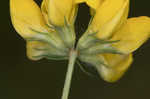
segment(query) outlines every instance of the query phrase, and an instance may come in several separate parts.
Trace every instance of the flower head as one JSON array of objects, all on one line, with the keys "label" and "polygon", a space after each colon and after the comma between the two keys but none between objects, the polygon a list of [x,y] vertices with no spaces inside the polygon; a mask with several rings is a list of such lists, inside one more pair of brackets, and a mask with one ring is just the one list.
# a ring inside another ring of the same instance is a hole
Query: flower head
[{"label": "flower head", "polygon": [[[144,17],[127,18],[128,14],[129,6],[129,0],[60,0],[43,0],[41,6],[41,10],[38,6],[33,0],[10,0],[10,10],[12,22],[16,30],[27,42],[27,54],[30,59],[34,60],[38,60],[42,58],[53,59],[61,60],[68,59],[70,52],[72,49],[78,52],[77,56],[79,60],[92,64],[97,70],[101,76],[105,81],[112,82],[117,81],[124,73],[128,69],[131,64],[133,60],[132,56],[132,52],[138,48],[149,38],[150,34],[150,17]],[[92,16],[91,21],[86,31],[80,39],[76,47],[75,44],[76,40],[74,28],[74,24],[75,18],[77,14],[78,4],[83,2],[87,4],[90,8],[91,14]]]}]

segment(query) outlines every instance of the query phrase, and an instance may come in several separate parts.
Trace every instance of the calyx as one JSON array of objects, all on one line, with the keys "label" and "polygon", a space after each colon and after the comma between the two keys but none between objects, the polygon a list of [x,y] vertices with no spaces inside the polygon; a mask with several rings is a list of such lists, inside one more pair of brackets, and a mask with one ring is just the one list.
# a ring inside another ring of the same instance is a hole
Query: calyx
[{"label": "calyx", "polygon": [[65,21],[63,26],[50,25],[52,26],[47,25],[47,27],[53,30],[53,31],[45,33],[32,29],[31,29],[32,31],[37,33],[37,36],[32,38],[29,38],[28,41],[38,41],[43,42],[48,44],[47,48],[41,49],[34,49],[37,50],[41,50],[45,53],[43,55],[35,56],[38,57],[44,57],[48,59],[55,60],[65,60],[69,58],[69,55],[70,51],[74,50],[75,51],[78,53],[77,58],[81,61],[95,65],[93,66],[102,65],[107,66],[107,64],[102,56],[99,55],[102,54],[108,53],[115,54],[123,54],[123,53],[119,51],[112,46],[113,43],[116,43],[120,41],[115,41],[103,40],[96,37],[97,32],[92,32],[86,31],[82,37],[81,37],[77,43],[77,44],[75,47],[76,39],[74,27],[74,24],[68,24],[66,20]]}]

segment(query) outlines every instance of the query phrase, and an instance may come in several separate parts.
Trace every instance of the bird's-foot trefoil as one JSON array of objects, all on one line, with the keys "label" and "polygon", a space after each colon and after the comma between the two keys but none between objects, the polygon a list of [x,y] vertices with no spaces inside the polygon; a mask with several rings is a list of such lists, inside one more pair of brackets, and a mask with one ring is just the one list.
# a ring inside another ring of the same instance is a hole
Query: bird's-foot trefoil
[{"label": "bird's-foot trefoil", "polygon": [[[27,56],[32,60],[39,60],[44,58],[52,60],[69,60],[68,65],[68,69],[66,74],[66,78],[61,99],[68,99],[70,88],[72,76],[76,60],[90,64],[95,67],[100,76],[107,82],[114,82],[119,80],[127,70],[130,66],[133,60],[132,52],[139,48],[150,36],[150,18],[145,16],[132,18],[127,18],[129,9],[129,0],[60,0],[43,0],[41,8],[36,4],[34,0],[10,0],[10,12],[12,23],[17,32],[26,40],[27,50]],[[91,15],[92,17],[87,29],[83,35],[77,41],[75,30],[75,23],[78,10],[79,3],[86,3],[90,8]]]}]

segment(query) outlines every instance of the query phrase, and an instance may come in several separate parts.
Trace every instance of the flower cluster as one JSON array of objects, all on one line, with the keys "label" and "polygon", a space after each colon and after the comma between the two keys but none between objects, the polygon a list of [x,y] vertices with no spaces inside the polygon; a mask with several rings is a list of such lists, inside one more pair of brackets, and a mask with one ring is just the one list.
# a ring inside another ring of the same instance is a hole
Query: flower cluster
[{"label": "flower cluster", "polygon": [[[127,18],[128,14],[129,6],[129,0],[43,0],[42,5],[41,3],[41,8],[36,4],[34,0],[10,0],[10,10],[12,22],[14,27],[19,34],[26,40],[27,44],[27,55],[30,59],[34,60],[38,60],[44,58],[58,60],[64,60],[69,58],[70,53],[73,50],[77,52],[77,57],[80,61],[85,62],[91,64],[96,68],[100,75],[105,81],[112,82],[117,81],[124,73],[128,69],[131,64],[133,59],[132,56],[132,52],[138,48],[149,38],[150,34],[150,18],[145,16],[132,18]],[[74,25],[78,9],[78,5],[81,3],[86,3],[90,8],[91,15],[92,17],[90,22],[86,31],[79,40],[75,46],[76,41],[76,37],[74,29]]]}]

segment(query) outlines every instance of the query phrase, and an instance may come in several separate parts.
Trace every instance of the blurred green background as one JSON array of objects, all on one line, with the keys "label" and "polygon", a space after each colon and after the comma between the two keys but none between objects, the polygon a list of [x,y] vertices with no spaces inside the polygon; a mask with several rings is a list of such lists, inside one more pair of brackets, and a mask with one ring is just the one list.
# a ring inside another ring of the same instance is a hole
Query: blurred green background
[{"label": "blurred green background", "polygon": [[[67,67],[67,61],[52,61],[43,59],[39,61],[34,62],[29,60],[26,56],[25,41],[16,33],[11,24],[9,12],[9,0],[1,0],[0,12],[0,44],[1,42],[0,49],[0,99],[60,99],[64,82],[65,75]],[[80,70],[78,66],[75,67],[71,88],[69,99],[144,99],[150,99],[150,44],[150,40],[146,43],[139,49],[134,53],[134,62],[131,67],[121,80],[117,82],[112,84],[105,82],[100,78],[96,76],[97,77],[91,77],[87,75]],[[150,0],[131,0],[130,7],[130,17],[141,16],[150,16]],[[87,22],[89,18],[87,9],[86,5],[80,5],[83,6],[80,10],[78,18],[81,21],[76,22],[76,28],[78,32],[83,32],[86,27]],[[79,31],[80,28],[83,31]],[[40,2],[40,0],[35,0]]]}]

